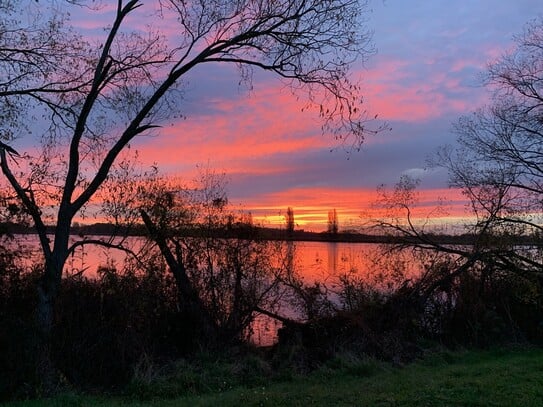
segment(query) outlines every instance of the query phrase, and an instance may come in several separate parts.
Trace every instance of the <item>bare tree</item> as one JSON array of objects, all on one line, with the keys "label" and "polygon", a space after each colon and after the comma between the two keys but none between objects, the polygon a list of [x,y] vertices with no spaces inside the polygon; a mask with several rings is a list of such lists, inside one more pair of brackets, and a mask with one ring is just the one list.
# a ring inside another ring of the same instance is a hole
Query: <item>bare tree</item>
[{"label": "bare tree", "polygon": [[[393,235],[396,243],[393,249],[412,250],[418,255],[431,253],[436,255],[430,265],[421,268],[421,275],[406,281],[411,296],[426,308],[431,301],[437,301],[439,311],[466,309],[465,318],[484,319],[483,314],[476,315],[482,308],[499,317],[515,331],[520,326],[533,337],[537,337],[539,318],[530,319],[527,314],[541,315],[540,303],[527,300],[542,295],[543,258],[541,249],[543,226],[543,95],[543,19],[539,18],[528,24],[523,34],[516,38],[517,46],[488,67],[485,83],[493,92],[491,104],[459,120],[453,127],[458,137],[456,145],[442,147],[431,160],[431,164],[448,170],[451,187],[460,189],[467,199],[470,215],[463,240],[458,238],[446,240],[437,237],[430,218],[442,211],[438,208],[423,218],[418,210],[417,181],[404,176],[392,191],[383,190],[379,208],[384,213],[377,225]],[[469,308],[471,298],[476,306]]]},{"label": "bare tree", "polygon": [[[38,289],[37,317],[44,375],[52,378],[53,369],[48,349],[54,320],[54,302],[60,286],[64,264],[71,250],[69,239],[73,218],[84,209],[99,190],[119,157],[136,137],[147,134],[178,113],[179,87],[188,73],[210,63],[229,63],[239,67],[242,78],[250,80],[253,68],[272,72],[289,84],[294,92],[305,94],[310,105],[319,107],[324,129],[340,138],[350,137],[358,144],[371,129],[367,126],[366,113],[361,107],[360,88],[349,79],[351,63],[370,54],[367,32],[362,31],[366,1],[346,0],[274,0],[198,1],[156,0],[146,7],[140,0],[116,1],[116,9],[103,38],[95,44],[70,27],[68,19],[70,8],[77,7],[77,13],[94,13],[86,2],[42,2],[9,0],[0,3],[0,107],[2,111],[2,139],[8,141],[27,136],[33,114],[42,120],[46,130],[38,133],[38,150],[17,156],[14,145],[2,144],[0,150],[0,165],[3,173],[36,226],[45,263]],[[129,16],[145,18],[151,11],[155,10],[146,28],[130,26],[136,21]],[[160,29],[160,20],[175,24],[175,34],[168,37]],[[54,226],[53,237],[46,236],[46,221]]]},{"label": "bare tree", "polygon": [[[462,117],[453,127],[458,136],[456,147],[442,147],[432,164],[444,167],[449,171],[451,186],[461,189],[470,202],[472,211],[476,218],[471,231],[486,242],[493,236],[494,243],[513,240],[506,237],[523,237],[533,242],[540,242],[543,235],[543,165],[543,17],[527,25],[524,33],[516,38],[517,47],[505,54],[497,61],[489,65],[485,83],[493,92],[492,104],[468,116]],[[540,255],[534,250],[524,250],[502,247],[503,261],[518,270],[541,272],[543,265]]]},{"label": "bare tree", "polygon": [[[378,223],[402,239],[402,245],[454,254],[465,261],[470,267],[477,263],[489,265],[497,269],[513,271],[521,275],[528,273],[540,274],[543,269],[542,253],[531,245],[519,245],[518,242],[528,242],[540,247],[543,228],[542,207],[543,183],[543,19],[539,18],[528,24],[523,34],[516,38],[517,46],[488,67],[484,82],[493,92],[492,103],[470,115],[462,117],[454,124],[454,130],[458,136],[456,145],[442,147],[430,161],[432,165],[445,168],[449,173],[451,187],[460,189],[467,199],[474,222],[467,225],[466,232],[471,235],[470,240],[473,245],[468,249],[440,244],[436,241],[428,221],[417,217],[414,213],[417,203],[416,189],[418,182],[405,176],[392,192],[384,192],[380,207],[386,211],[386,220]],[[468,269],[462,265],[459,269]]]}]

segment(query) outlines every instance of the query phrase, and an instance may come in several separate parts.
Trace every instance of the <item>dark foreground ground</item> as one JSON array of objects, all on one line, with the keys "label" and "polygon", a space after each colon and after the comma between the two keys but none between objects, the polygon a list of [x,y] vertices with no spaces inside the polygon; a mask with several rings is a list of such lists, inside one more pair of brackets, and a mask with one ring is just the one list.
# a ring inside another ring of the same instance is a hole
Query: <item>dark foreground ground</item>
[{"label": "dark foreground ground", "polygon": [[[414,363],[400,367],[362,359],[347,354],[336,358],[318,370],[308,375],[291,374],[271,383],[256,379],[252,385],[232,384],[228,382],[228,367],[216,362],[208,363],[206,371],[188,374],[188,368],[180,365],[181,371],[174,377],[164,378],[156,377],[136,384],[123,396],[89,395],[66,393],[54,399],[17,402],[8,404],[12,406],[245,406],[488,406],[543,406],[543,349],[529,348],[483,351],[435,352]],[[206,387],[205,378],[214,383]]]}]

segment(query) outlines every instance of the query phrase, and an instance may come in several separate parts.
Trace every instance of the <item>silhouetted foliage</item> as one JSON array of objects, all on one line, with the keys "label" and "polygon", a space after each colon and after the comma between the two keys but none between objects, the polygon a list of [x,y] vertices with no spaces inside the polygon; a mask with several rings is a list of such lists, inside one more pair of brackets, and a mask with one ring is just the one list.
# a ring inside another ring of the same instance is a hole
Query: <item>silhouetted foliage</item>
[{"label": "silhouetted foliage", "polygon": [[259,231],[245,214],[238,214],[229,207],[224,184],[224,177],[206,169],[192,185],[184,186],[174,180],[154,178],[147,182],[147,187],[139,187],[140,195],[136,206],[148,230],[148,239],[161,254],[176,283],[178,294],[178,306],[192,320],[193,338],[202,345],[218,342],[230,343],[246,339],[250,336],[250,327],[260,308],[273,311],[281,295],[281,277],[286,271],[282,261],[284,242],[263,240]]},{"label": "silhouetted foliage", "polygon": [[[194,341],[194,330],[178,308],[176,284],[164,268],[160,258],[155,264],[150,260],[145,268],[119,270],[111,265],[99,266],[96,278],[86,278],[80,275],[65,278],[57,301],[58,309],[55,321],[52,351],[58,367],[63,373],[60,385],[68,388],[113,390],[125,385],[133,378],[135,368],[147,358],[166,364],[180,357],[188,357],[194,352],[201,349],[201,344]],[[35,338],[33,326],[35,322],[33,308],[36,302],[34,286],[39,273],[35,271],[15,273],[12,269],[9,279],[4,278],[0,281],[2,292],[0,307],[0,342],[2,349],[0,356],[0,399],[42,396],[41,378],[36,376],[35,363],[39,350]]]},{"label": "silhouetted foliage", "polygon": [[295,225],[294,212],[292,208],[293,207],[287,207],[287,212],[285,216],[286,224],[286,232],[288,237],[292,237],[294,233]]},{"label": "silhouetted foliage", "polygon": [[[163,0],[146,3],[136,0],[117,1],[101,39],[89,41],[70,25],[69,16],[72,9],[102,18],[100,2],[5,0],[0,6],[0,111],[2,119],[0,135],[0,169],[18,200],[17,206],[31,218],[39,238],[44,261],[41,277],[37,285],[37,337],[42,343],[42,359],[38,364],[45,388],[53,392],[60,376],[52,357],[50,344],[55,323],[55,302],[61,288],[63,270],[67,258],[76,247],[69,241],[74,218],[88,207],[115,167],[129,173],[131,160],[122,157],[137,136],[152,134],[154,129],[179,115],[180,88],[187,74],[209,63],[231,64],[239,68],[241,79],[250,83],[253,69],[262,69],[273,73],[290,85],[293,92],[306,94],[308,105],[318,109],[325,130],[340,139],[350,138],[357,146],[372,129],[367,126],[367,112],[361,108],[360,87],[349,78],[350,65],[357,59],[367,57],[371,52],[362,19],[366,1],[346,0],[331,1],[301,0],[259,1],[245,0],[180,2]],[[30,130],[38,132],[35,153],[17,152],[13,145],[19,136],[31,134]],[[169,37],[162,24],[164,20],[175,25],[175,35]],[[48,237],[46,224],[53,224],[53,235]],[[33,122],[41,122],[41,127],[30,129]],[[148,18],[149,24],[142,23],[138,17]]]},{"label": "silhouetted foliage", "polygon": [[539,18],[528,25],[524,33],[517,37],[517,47],[489,66],[486,83],[494,92],[491,105],[459,120],[454,129],[458,136],[457,145],[443,147],[432,160],[433,165],[444,167],[449,171],[451,187],[460,188],[469,202],[473,221],[466,226],[471,237],[468,245],[446,244],[435,239],[430,218],[443,212],[443,208],[437,208],[425,219],[418,208],[417,181],[404,176],[392,191],[383,190],[379,207],[385,214],[377,223],[382,230],[393,235],[398,250],[412,250],[416,256],[435,256],[435,261],[423,268],[420,278],[408,280],[408,287],[426,316],[421,321],[427,334],[449,344],[487,345],[495,342],[527,340],[539,343],[543,341],[543,253],[541,249],[543,176],[540,163],[543,157],[543,100],[542,96],[543,38],[543,20]]},{"label": "silhouetted foliage", "polygon": [[328,222],[327,229],[328,233],[332,234],[333,235],[337,235],[339,230],[339,226],[336,208],[328,212]]},{"label": "silhouetted foliage", "polygon": [[485,84],[493,92],[492,101],[488,106],[461,118],[455,125],[455,132],[458,136],[456,145],[442,148],[432,162],[437,165],[449,170],[451,186],[461,189],[469,201],[476,222],[470,227],[479,238],[476,243],[482,251],[494,251],[495,262],[504,268],[522,274],[529,272],[541,275],[543,268],[542,251],[531,248],[514,247],[514,237],[528,235],[539,249],[542,243],[543,220],[541,216],[543,209],[543,169],[540,164],[543,160],[543,37],[543,19],[540,17],[527,25],[525,31],[516,38],[516,47],[489,65]]}]

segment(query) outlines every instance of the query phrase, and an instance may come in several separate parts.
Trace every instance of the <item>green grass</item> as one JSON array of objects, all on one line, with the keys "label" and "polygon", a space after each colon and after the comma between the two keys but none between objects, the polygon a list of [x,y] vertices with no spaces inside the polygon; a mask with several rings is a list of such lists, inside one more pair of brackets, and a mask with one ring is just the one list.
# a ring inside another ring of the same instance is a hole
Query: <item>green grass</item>
[{"label": "green grass", "polygon": [[[543,349],[504,350],[435,353],[418,362],[400,368],[347,356],[336,359],[323,368],[304,377],[293,374],[288,381],[275,381],[268,384],[259,378],[250,386],[225,386],[209,394],[210,389],[199,388],[191,392],[201,393],[172,398],[165,398],[171,388],[164,394],[158,387],[154,397],[148,393],[145,400],[97,397],[65,394],[54,399],[22,402],[9,404],[15,406],[225,406],[450,406],[543,406]],[[183,382],[183,376],[178,376],[176,380]]]}]

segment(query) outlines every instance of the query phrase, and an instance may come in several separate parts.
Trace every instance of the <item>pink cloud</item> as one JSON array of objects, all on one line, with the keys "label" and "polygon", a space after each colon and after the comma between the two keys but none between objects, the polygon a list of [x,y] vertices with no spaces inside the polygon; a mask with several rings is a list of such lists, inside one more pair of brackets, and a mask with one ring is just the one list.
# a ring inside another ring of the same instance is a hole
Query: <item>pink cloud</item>
[{"label": "pink cloud", "polygon": [[[484,62],[480,60],[468,59],[456,59],[453,66],[447,67],[447,71],[436,69],[443,62],[438,59],[429,58],[425,61],[415,63],[410,61],[394,58],[377,56],[370,69],[356,73],[363,78],[363,86],[370,111],[378,113],[383,120],[414,122],[421,122],[442,117],[451,114],[464,114],[474,109],[484,101],[482,93],[477,89],[469,87],[461,82],[459,75],[462,70],[477,67],[484,68]],[[476,78],[468,78],[474,82]],[[437,67],[431,69],[432,64]]]},{"label": "pink cloud", "polygon": [[161,166],[176,165],[182,162],[198,163],[210,159],[219,166],[227,164],[231,170],[238,171],[240,161],[256,160],[260,157],[269,157],[275,154],[293,154],[315,149],[327,148],[332,144],[332,140],[322,135],[316,117],[308,113],[301,112],[302,105],[294,96],[277,86],[270,85],[252,95],[231,100],[217,98],[207,102],[212,113],[205,112],[177,122],[170,126],[160,129],[157,137],[140,138],[136,144],[143,162],[152,162],[159,159]]}]

